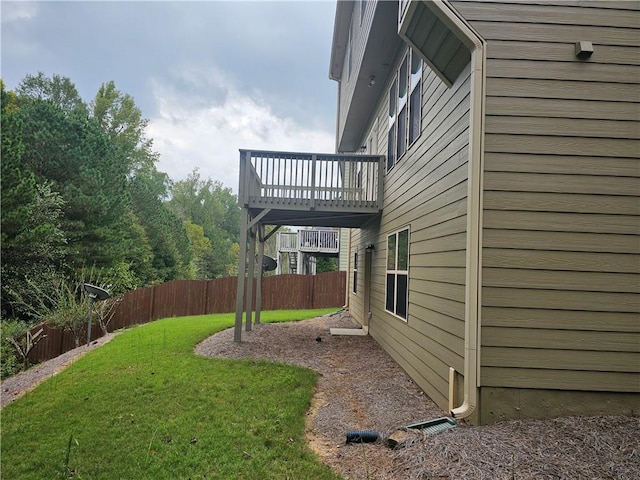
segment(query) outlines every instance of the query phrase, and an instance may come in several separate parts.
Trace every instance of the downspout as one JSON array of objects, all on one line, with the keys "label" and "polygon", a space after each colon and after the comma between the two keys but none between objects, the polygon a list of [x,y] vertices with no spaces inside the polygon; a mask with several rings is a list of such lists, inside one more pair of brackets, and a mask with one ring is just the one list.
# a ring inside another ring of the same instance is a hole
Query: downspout
[{"label": "downspout", "polygon": [[[465,315],[464,380],[464,397],[462,405],[451,409],[451,416],[458,419],[466,418],[472,415],[476,409],[478,396],[480,328],[481,311],[482,237],[484,134],[484,120],[486,45],[480,36],[472,30],[453,8],[443,2],[451,14],[448,17],[465,37],[471,50],[471,75],[468,177],[466,265]],[[453,405],[453,397],[455,390],[451,384],[449,405]],[[451,371],[450,380],[455,379],[455,374]]]}]

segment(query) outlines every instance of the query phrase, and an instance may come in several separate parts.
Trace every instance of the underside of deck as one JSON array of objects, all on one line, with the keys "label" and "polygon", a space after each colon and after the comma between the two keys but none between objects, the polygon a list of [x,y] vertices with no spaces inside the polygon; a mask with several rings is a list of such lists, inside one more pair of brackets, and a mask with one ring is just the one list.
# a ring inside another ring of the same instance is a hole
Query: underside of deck
[{"label": "underside of deck", "polygon": [[374,213],[366,212],[359,213],[338,211],[334,209],[330,210],[321,210],[315,209],[301,210],[249,208],[249,217],[254,218],[266,211],[268,212],[261,218],[260,222],[266,225],[291,226],[298,226],[348,228],[360,228],[379,217],[379,212]]}]

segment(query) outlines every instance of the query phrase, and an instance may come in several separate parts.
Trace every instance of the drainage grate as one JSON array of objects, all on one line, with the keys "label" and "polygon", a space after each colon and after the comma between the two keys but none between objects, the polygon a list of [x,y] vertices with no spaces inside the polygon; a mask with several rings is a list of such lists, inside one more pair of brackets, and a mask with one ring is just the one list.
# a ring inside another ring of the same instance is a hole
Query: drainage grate
[{"label": "drainage grate", "polygon": [[456,428],[457,424],[453,419],[446,417],[440,418],[424,422],[412,424],[407,426],[407,428],[416,429],[422,430],[425,434],[429,435],[433,435],[449,429]]}]

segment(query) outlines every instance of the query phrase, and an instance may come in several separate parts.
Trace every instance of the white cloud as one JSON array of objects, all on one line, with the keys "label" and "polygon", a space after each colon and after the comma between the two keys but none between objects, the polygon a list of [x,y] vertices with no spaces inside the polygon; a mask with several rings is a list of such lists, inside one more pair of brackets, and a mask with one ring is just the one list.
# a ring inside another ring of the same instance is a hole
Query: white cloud
[{"label": "white cloud", "polygon": [[[32,2],[18,1],[2,1],[0,4],[0,15],[2,30],[2,47],[3,65],[6,61],[5,55],[8,53],[13,56],[24,57],[31,55],[39,51],[39,43],[30,37],[29,33],[33,27],[33,21],[38,14],[38,5]],[[7,80],[7,74],[3,80]]]},{"label": "white cloud", "polygon": [[[274,109],[257,98],[235,90],[233,79],[216,70],[191,70],[181,74],[180,89],[168,83],[154,82],[153,87],[157,113],[149,122],[148,134],[154,141],[154,147],[161,155],[158,165],[159,170],[165,172],[174,180],[183,179],[197,166],[202,177],[220,181],[237,193],[239,162],[239,149],[261,149],[268,150],[334,152],[334,132],[313,129],[311,119],[308,126],[297,123],[290,118],[280,118],[273,113]],[[206,97],[206,91],[216,92],[212,99]]]},{"label": "white cloud", "polygon": [[2,24],[23,20],[29,20],[35,17],[38,9],[36,3],[24,1],[6,1],[2,3],[1,14]]}]

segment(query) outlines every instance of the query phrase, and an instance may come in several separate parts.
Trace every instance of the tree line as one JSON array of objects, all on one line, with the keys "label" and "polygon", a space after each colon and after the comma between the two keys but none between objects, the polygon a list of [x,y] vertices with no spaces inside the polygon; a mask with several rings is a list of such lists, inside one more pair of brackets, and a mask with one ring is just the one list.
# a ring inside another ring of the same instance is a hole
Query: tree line
[{"label": "tree line", "polygon": [[202,178],[196,168],[186,179],[174,182],[156,167],[159,156],[145,132],[147,121],[131,96],[118,90],[113,81],[103,83],[92,100],[85,103],[71,79],[57,75],[50,77],[40,74],[26,76],[12,92],[1,82],[1,251],[1,307],[3,338],[10,319],[23,326],[35,323],[46,313],[54,313],[64,295],[80,299],[77,286],[83,282],[100,284],[116,294],[132,289],[178,279],[206,279],[235,274],[237,267],[240,210],[235,195],[218,181]]}]

